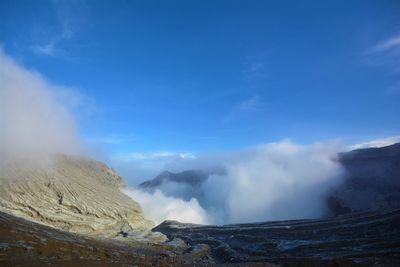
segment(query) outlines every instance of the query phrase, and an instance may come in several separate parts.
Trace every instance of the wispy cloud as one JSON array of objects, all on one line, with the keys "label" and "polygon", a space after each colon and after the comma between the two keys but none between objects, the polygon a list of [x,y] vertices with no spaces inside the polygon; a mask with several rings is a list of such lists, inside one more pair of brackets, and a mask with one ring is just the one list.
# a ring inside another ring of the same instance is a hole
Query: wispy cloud
[{"label": "wispy cloud", "polygon": [[396,84],[390,86],[386,88],[384,94],[385,92],[385,96],[389,97],[397,95],[400,95],[400,83],[396,83]]},{"label": "wispy cloud", "polygon": [[[400,34],[398,34],[382,41],[370,47],[365,53],[365,58],[368,65],[377,67],[378,66],[387,68],[395,77],[399,78],[400,70]],[[383,96],[388,97],[394,96],[400,94],[400,81],[395,82],[395,83],[383,90]]]},{"label": "wispy cloud", "polygon": [[235,105],[232,110],[228,113],[228,115],[224,117],[223,121],[225,122],[229,122],[237,118],[260,111],[264,106],[260,96],[256,95],[250,97],[243,100]]},{"label": "wispy cloud", "polygon": [[380,42],[367,49],[366,53],[367,62],[372,65],[386,66],[392,68],[396,73],[400,72],[400,34],[391,37]]},{"label": "wispy cloud", "polygon": [[245,59],[244,66],[242,72],[243,77],[245,81],[252,82],[262,80],[264,80],[267,76],[267,66],[265,62],[265,53],[262,53],[255,56],[247,56]]},{"label": "wispy cloud", "polygon": [[61,31],[50,36],[46,42],[39,44],[35,44],[31,46],[31,50],[36,53],[41,54],[48,56],[56,56],[65,53],[65,52],[61,47],[61,46],[64,41],[68,41],[72,39],[74,33],[70,24],[68,21],[65,20],[60,23]]},{"label": "wispy cloud", "polygon": [[118,137],[112,136],[107,136],[99,137],[101,136],[97,136],[95,137],[89,137],[85,138],[85,141],[92,144],[118,144],[123,143],[124,140]]},{"label": "wispy cloud", "polygon": [[[37,54],[52,57],[64,57],[70,54],[68,47],[76,40],[77,34],[83,27],[82,23],[88,15],[88,7],[85,1],[79,1],[71,0],[67,1],[63,0],[55,0],[50,2],[53,11],[52,15],[54,15],[52,23],[46,24],[42,23],[33,25],[33,29],[31,33],[31,42],[28,46],[31,51]],[[34,23],[40,23],[40,21],[35,20]]]},{"label": "wispy cloud", "polygon": [[39,54],[43,54],[49,56],[54,56],[56,52],[55,46],[55,42],[54,41],[50,41],[50,42],[44,45],[34,45],[31,47],[33,51]]},{"label": "wispy cloud", "polygon": [[262,106],[261,98],[257,95],[255,96],[253,96],[241,102],[237,105],[237,110],[242,111],[254,111],[258,109]]},{"label": "wispy cloud", "polygon": [[245,64],[245,69],[244,67],[243,73],[245,80],[250,81],[259,80],[264,79],[267,75],[266,66],[267,65],[263,62],[255,61],[257,62],[250,62]]},{"label": "wispy cloud", "polygon": [[381,53],[386,52],[400,48],[400,35],[398,35],[390,38],[374,46],[369,49],[369,53]]},{"label": "wispy cloud", "polygon": [[195,155],[191,153],[185,152],[160,151],[157,151],[153,152],[141,152],[121,153],[113,155],[113,159],[114,159],[125,162],[141,160],[164,160],[180,158],[180,159],[195,158]]},{"label": "wispy cloud", "polygon": [[162,171],[168,169],[168,166],[178,161],[183,161],[195,159],[196,157],[195,153],[185,152],[179,152],[163,150],[158,151],[146,152],[139,152],[117,153],[110,155],[109,162],[110,160],[110,165],[118,169],[121,174],[132,184],[138,183],[153,178]]}]

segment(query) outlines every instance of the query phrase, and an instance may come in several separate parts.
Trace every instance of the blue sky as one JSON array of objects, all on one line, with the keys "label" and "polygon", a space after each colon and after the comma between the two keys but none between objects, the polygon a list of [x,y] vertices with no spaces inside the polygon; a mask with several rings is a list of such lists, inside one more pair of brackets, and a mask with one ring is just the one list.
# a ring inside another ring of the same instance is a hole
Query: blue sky
[{"label": "blue sky", "polygon": [[7,54],[28,68],[36,70],[54,83],[71,87],[78,97],[80,105],[76,110],[81,134],[88,142],[102,143],[107,150],[113,153],[168,151],[195,153],[215,150],[234,149],[289,138],[300,143],[310,143],[321,140],[340,139],[350,144],[395,135],[400,131],[400,1],[214,1],[2,1],[0,3],[0,42]]}]

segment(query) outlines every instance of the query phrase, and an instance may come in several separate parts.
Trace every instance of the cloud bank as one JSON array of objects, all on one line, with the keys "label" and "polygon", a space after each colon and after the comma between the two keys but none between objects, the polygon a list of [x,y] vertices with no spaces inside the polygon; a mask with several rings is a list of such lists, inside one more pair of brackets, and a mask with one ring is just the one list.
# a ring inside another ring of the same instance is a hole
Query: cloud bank
[{"label": "cloud bank", "polygon": [[279,142],[259,145],[244,150],[201,155],[193,158],[181,159],[169,164],[167,169],[175,172],[191,169],[199,169],[211,173],[207,181],[197,188],[173,182],[164,183],[158,191],[142,193],[136,189],[134,197],[146,210],[148,200],[144,201],[139,194],[145,194],[146,198],[161,199],[157,203],[157,208],[150,207],[151,216],[160,221],[164,219],[170,219],[181,220],[179,214],[170,213],[167,217],[163,212],[169,204],[168,200],[178,201],[187,215],[182,221],[196,223],[202,223],[206,222],[216,224],[307,218],[319,218],[327,213],[325,200],[331,189],[341,183],[342,170],[336,159],[337,152],[342,151],[342,146],[335,142],[319,143],[307,146],[296,144],[288,140]]},{"label": "cloud bank", "polygon": [[39,158],[41,154],[61,153],[74,154],[82,152],[78,136],[77,128],[71,111],[69,110],[68,105],[60,96],[66,94],[67,88],[54,85],[45,80],[39,73],[29,70],[16,62],[8,56],[0,48],[0,159],[2,162],[16,158],[24,158],[28,157]]},{"label": "cloud bank", "polygon": [[316,218],[322,216],[325,212],[325,198],[332,187],[340,182],[340,168],[334,159],[338,148],[332,144],[317,144],[309,146],[301,146],[288,141],[283,141],[278,143],[267,144],[258,146],[236,155],[234,159],[226,164],[226,175],[220,176],[213,176],[206,184],[206,195],[210,192],[209,188],[223,188],[226,179],[229,189],[218,194],[217,192],[212,193],[212,197],[223,197],[220,202],[224,204],[222,208],[227,211],[225,222],[241,222],[303,218]]},{"label": "cloud bank", "polygon": [[188,201],[183,200],[183,199],[170,196],[166,196],[162,191],[156,190],[153,194],[132,188],[126,188],[121,191],[140,204],[144,211],[145,217],[158,224],[165,220],[177,220],[181,222],[193,223],[194,222],[202,224],[208,224],[212,222],[208,217],[207,212],[201,207],[196,199],[192,198]]}]

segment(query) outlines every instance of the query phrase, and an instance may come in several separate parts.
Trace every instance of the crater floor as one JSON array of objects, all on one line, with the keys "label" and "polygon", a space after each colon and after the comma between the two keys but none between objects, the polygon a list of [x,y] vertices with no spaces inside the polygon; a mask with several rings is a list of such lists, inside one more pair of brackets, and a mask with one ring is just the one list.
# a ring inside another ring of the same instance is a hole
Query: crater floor
[{"label": "crater floor", "polygon": [[0,212],[0,266],[171,266],[326,266],[400,266],[400,209],[387,211],[355,213],[324,220],[299,220],[219,226],[211,226],[184,224],[172,221],[167,221],[154,228],[153,231],[159,231],[168,236],[169,241],[165,243],[132,242],[129,238],[125,241],[106,238],[90,237],[60,230]]}]

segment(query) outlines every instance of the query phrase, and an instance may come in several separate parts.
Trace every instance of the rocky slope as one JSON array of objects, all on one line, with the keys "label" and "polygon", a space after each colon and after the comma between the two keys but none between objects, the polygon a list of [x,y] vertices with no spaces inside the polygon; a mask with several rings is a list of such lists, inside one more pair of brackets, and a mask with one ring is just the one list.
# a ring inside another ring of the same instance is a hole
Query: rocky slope
[{"label": "rocky slope", "polygon": [[133,241],[129,242],[123,242],[119,240],[111,239],[101,239],[65,232],[4,213],[0,212],[0,266],[75,266],[86,266],[90,267],[95,266],[191,266],[195,264],[203,265],[208,264],[213,264],[214,262],[209,256],[209,250],[207,246],[200,246],[189,251],[184,251],[187,247],[180,248],[173,242],[160,244],[137,242]]},{"label": "rocky slope", "polygon": [[216,262],[225,263],[270,262],[286,266],[400,266],[400,210],[386,210],[373,212],[354,213],[323,220],[297,220],[217,226],[210,226],[185,224],[174,221],[166,221],[153,230],[163,232],[169,239],[180,238],[192,246],[209,245],[212,257]]},{"label": "rocky slope", "polygon": [[38,163],[33,160],[20,161],[2,165],[0,173],[0,210],[63,230],[77,233],[101,236],[114,237],[132,235],[137,237],[145,235],[153,224],[145,219],[141,208],[136,202],[119,191],[119,189],[123,184],[122,178],[111,169],[99,162],[86,158],[61,155],[54,155],[45,162]]},{"label": "rocky slope", "polygon": [[353,211],[369,210],[373,210],[385,208],[400,208],[400,143],[389,146],[378,148],[359,149],[344,153],[339,154],[339,161],[345,170],[344,183],[335,189],[328,200],[328,205],[335,214],[341,214]]},{"label": "rocky slope", "polygon": [[400,266],[400,210],[378,212],[356,213],[325,220],[301,220],[218,226],[201,226],[168,221],[156,227],[153,231],[160,231],[168,235],[170,241],[160,244],[137,242],[123,242],[113,239],[99,239],[65,232],[0,212],[0,266],[195,266],[305,266],[309,267],[316,266],[338,267],[343,266]]}]

